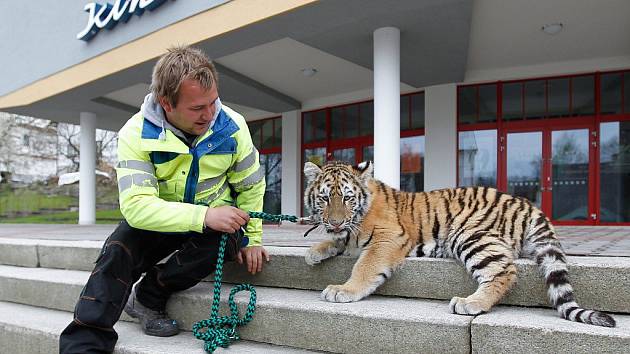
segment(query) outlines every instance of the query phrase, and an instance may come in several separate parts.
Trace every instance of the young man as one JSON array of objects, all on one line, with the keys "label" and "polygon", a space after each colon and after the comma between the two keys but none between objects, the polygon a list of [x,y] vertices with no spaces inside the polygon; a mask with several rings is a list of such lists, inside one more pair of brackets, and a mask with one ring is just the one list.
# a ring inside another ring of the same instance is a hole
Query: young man
[{"label": "young man", "polygon": [[[239,240],[231,237],[225,258],[247,263],[247,270],[253,274],[262,270],[263,259],[269,261],[269,256],[261,244],[262,220],[250,220],[246,211],[261,211],[265,187],[264,170],[260,168],[258,152],[253,145],[244,117],[220,103],[216,68],[200,50],[189,47],[176,47],[160,58],[154,67],[150,94],[146,96],[140,112],[133,116],[119,132],[117,171],[121,212],[125,218],[105,243],[91,275],[75,308],[74,319],[62,333],[60,339],[60,353],[95,353],[112,352],[118,337],[113,327],[123,311],[138,319],[146,334],[157,336],[170,336],[178,333],[178,325],[165,312],[166,303],[172,293],[190,288],[214,271],[221,234],[244,232],[250,243],[242,249]],[[133,288],[133,284],[146,272],[145,277]],[[157,263],[171,254],[165,263]]]}]

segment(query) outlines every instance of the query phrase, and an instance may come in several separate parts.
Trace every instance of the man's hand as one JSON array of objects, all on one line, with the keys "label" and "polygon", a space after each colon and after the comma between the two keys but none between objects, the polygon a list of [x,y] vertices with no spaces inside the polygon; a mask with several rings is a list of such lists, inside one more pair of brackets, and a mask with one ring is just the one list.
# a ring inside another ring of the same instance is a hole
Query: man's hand
[{"label": "man's hand", "polygon": [[247,266],[248,273],[255,274],[262,271],[263,265],[263,256],[268,263],[270,258],[266,250],[261,246],[252,246],[250,247],[246,247],[241,249],[237,256],[237,262],[242,265],[245,260]]},{"label": "man's hand", "polygon": [[205,225],[214,230],[226,233],[235,233],[242,226],[246,225],[249,220],[249,215],[244,211],[231,206],[222,206],[214,208],[209,207],[205,216]]}]

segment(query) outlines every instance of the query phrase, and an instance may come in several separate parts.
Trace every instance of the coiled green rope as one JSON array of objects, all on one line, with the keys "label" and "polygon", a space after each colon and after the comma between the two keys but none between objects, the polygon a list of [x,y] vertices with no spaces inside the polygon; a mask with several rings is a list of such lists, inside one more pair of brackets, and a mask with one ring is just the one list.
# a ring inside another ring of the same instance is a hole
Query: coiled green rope
[{"label": "coiled green rope", "polygon": [[[231,290],[228,302],[231,314],[228,316],[219,316],[220,296],[222,281],[224,257],[228,234],[223,234],[220,242],[215,272],[213,296],[213,301],[209,318],[195,323],[192,328],[193,333],[196,338],[205,341],[204,350],[209,353],[213,353],[217,347],[227,348],[233,341],[241,339],[236,327],[245,325],[251,321],[255,312],[256,294],[255,288],[249,284],[241,284],[236,286]],[[283,220],[294,222],[298,221],[298,217],[291,215],[277,215],[260,212],[250,212],[249,213],[250,218],[256,218],[271,221],[279,222]],[[250,299],[243,318],[239,318],[238,308],[234,299],[235,294],[248,289],[250,293]]]}]

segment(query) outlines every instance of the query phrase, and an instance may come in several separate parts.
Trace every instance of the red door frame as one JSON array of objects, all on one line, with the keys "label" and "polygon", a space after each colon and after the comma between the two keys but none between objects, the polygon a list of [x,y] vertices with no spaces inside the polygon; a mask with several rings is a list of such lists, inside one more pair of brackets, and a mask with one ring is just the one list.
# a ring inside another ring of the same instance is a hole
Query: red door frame
[{"label": "red door frame", "polygon": [[[598,131],[592,117],[587,117],[569,121],[565,118],[561,118],[554,124],[549,124],[548,120],[544,120],[528,122],[503,122],[503,127],[499,134],[499,142],[503,148],[499,149],[498,171],[499,169],[498,185],[500,190],[507,191],[507,135],[511,133],[542,132],[542,160],[543,166],[541,170],[541,208],[551,219],[552,211],[552,196],[553,192],[552,179],[552,132],[558,131],[584,129],[588,131],[589,156],[588,175],[589,180],[588,189],[588,210],[587,221],[575,220],[568,221],[552,220],[556,225],[595,225],[599,220],[598,206],[596,202],[598,181],[598,164],[597,141]],[[591,218],[591,214],[596,214],[596,219]]]}]

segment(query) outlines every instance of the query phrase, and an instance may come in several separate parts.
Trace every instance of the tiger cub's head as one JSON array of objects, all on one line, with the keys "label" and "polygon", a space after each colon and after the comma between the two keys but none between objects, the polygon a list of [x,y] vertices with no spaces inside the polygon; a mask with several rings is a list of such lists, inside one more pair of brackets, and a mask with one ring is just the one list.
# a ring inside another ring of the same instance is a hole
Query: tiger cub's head
[{"label": "tiger cub's head", "polygon": [[306,208],[311,214],[313,218],[325,226],[327,232],[334,237],[346,237],[346,232],[356,232],[363,218],[369,209],[370,199],[370,194],[367,183],[372,178],[373,165],[370,161],[362,163],[356,168],[341,162],[334,161],[325,165],[321,168],[310,162],[305,162],[304,169],[307,185],[304,195],[304,203]]}]

